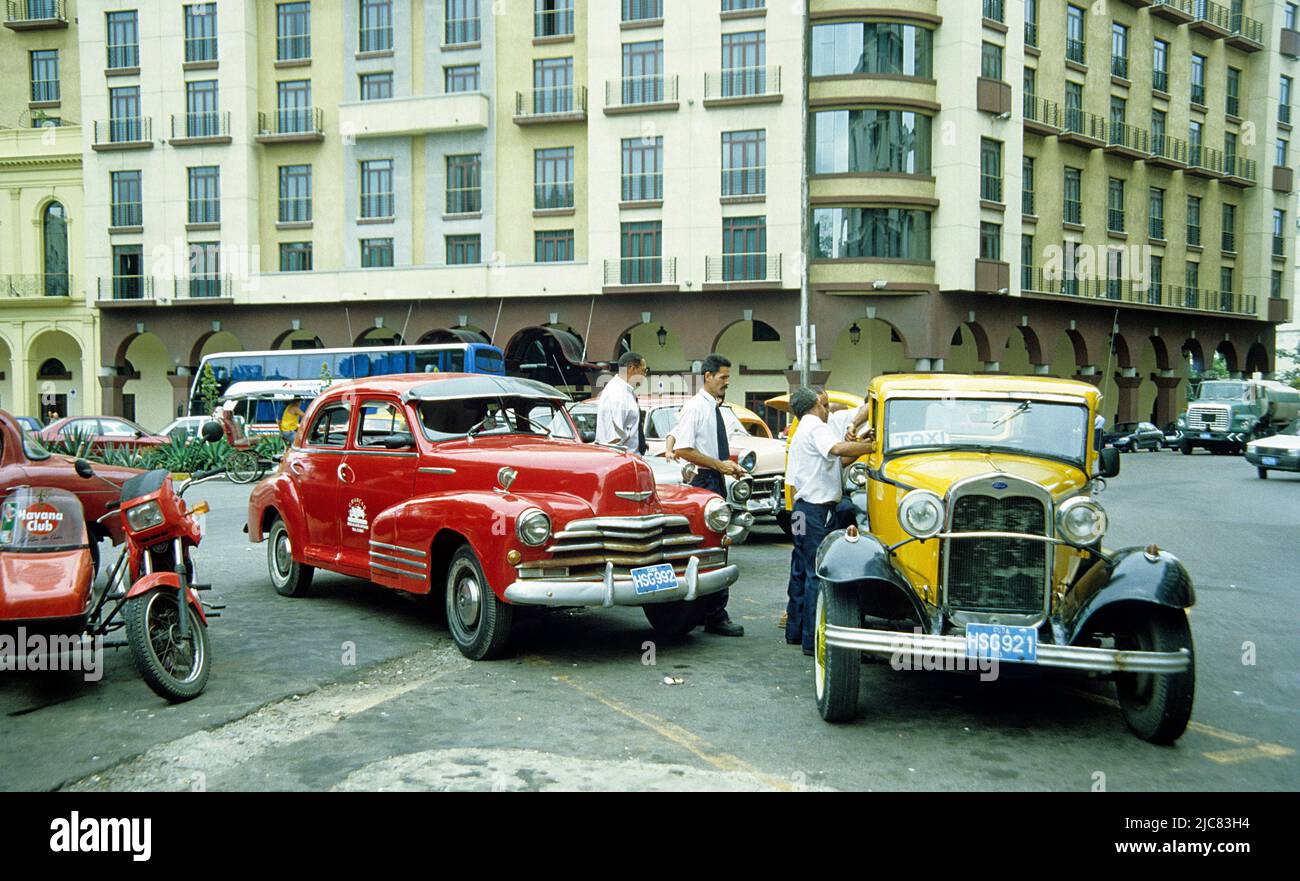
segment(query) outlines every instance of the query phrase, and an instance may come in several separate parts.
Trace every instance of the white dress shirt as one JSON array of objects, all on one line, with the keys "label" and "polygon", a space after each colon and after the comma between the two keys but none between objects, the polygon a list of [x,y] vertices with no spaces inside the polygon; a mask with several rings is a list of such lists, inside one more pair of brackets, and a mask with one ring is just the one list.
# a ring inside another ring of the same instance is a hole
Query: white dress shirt
[{"label": "white dress shirt", "polygon": [[674,450],[692,449],[701,454],[716,459],[720,458],[718,449],[716,419],[720,402],[704,388],[699,393],[686,402],[679,413],[677,421],[669,435],[675,439]]},{"label": "white dress shirt", "polygon": [[795,499],[815,504],[837,503],[842,498],[843,482],[842,464],[839,457],[831,455],[831,449],[843,439],[843,435],[837,435],[834,430],[814,414],[808,413],[799,423],[791,443],[786,478],[795,488]]},{"label": "white dress shirt", "polygon": [[616,375],[604,387],[597,401],[596,443],[619,447],[637,453],[640,412],[634,388],[621,377]]}]

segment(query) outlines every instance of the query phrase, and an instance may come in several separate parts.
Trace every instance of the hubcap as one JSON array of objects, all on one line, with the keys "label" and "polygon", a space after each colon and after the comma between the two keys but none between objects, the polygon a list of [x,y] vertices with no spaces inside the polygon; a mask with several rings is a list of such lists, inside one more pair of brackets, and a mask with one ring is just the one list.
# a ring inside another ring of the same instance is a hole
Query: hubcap
[{"label": "hubcap", "polygon": [[479,619],[481,606],[481,595],[480,588],[475,578],[467,574],[458,579],[455,589],[455,605],[458,618],[467,629],[472,628],[476,625]]},{"label": "hubcap", "polygon": [[287,579],[292,565],[291,547],[287,532],[282,532],[277,538],[274,547],[274,561],[276,572],[282,579]]}]

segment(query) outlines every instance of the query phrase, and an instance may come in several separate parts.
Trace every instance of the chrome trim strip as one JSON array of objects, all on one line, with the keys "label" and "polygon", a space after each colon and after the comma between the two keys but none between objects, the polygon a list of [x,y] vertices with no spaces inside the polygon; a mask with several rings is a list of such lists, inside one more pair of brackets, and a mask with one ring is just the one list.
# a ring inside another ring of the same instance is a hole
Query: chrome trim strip
[{"label": "chrome trim strip", "polygon": [[453,475],[457,473],[456,469],[448,468],[423,467],[418,469],[418,473],[422,474],[439,475]]},{"label": "chrome trim strip", "polygon": [[413,567],[419,566],[422,570],[427,571],[428,564],[424,562],[408,560],[374,551],[370,551],[368,556],[372,559],[381,559]]},{"label": "chrome trim strip", "polygon": [[645,491],[643,492],[615,492],[615,496],[621,499],[632,501],[641,502],[646,501],[653,496],[653,491]]},{"label": "chrome trim strip", "polygon": [[508,586],[505,591],[505,599],[514,604],[559,607],[583,606],[588,607],[639,606],[682,600],[690,601],[724,589],[735,583],[739,576],[738,567],[734,564],[701,572],[699,560],[691,559],[683,574],[677,576],[676,587],[650,594],[637,594],[631,576],[615,576],[612,566],[606,566],[599,578],[580,581],[519,580]]},{"label": "chrome trim strip", "polygon": [[370,564],[371,569],[385,571],[404,576],[413,580],[425,582],[425,573],[416,573],[395,568],[373,562]]},{"label": "chrome trim strip", "polygon": [[400,546],[380,542],[370,539],[369,543],[371,546],[404,553],[423,559],[428,557],[428,553],[418,550]]},{"label": "chrome trim strip", "polygon": [[376,450],[354,450],[346,450],[347,455],[351,455],[405,458],[418,457],[420,453],[413,451],[398,451]]}]

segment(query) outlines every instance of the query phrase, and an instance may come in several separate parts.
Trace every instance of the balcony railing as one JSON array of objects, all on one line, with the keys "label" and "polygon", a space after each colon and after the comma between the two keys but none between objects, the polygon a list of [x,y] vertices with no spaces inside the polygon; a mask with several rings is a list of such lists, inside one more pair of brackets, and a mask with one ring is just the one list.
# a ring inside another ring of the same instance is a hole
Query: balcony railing
[{"label": "balcony railing", "polygon": [[31,80],[31,102],[57,102],[61,100],[61,88],[59,79]]},{"label": "balcony railing", "polygon": [[360,28],[358,34],[358,51],[363,53],[370,52],[384,52],[393,50],[393,30],[391,26],[380,26],[382,27]]},{"label": "balcony railing", "polygon": [[730,68],[714,73],[706,73],[704,99],[713,100],[780,96],[781,92],[781,66],[767,67]]},{"label": "balcony railing", "polygon": [[574,13],[573,8],[565,9],[548,10],[535,12],[534,19],[534,38],[540,38],[570,36],[574,35]]},{"label": "balcony railing", "polygon": [[34,29],[40,27],[66,27],[68,22],[66,12],[66,0],[7,0],[6,6],[5,25],[15,29]]},{"label": "balcony railing", "polygon": [[1256,296],[1234,292],[1214,291],[1199,288],[1159,283],[1145,283],[1122,278],[1087,277],[1057,270],[1046,270],[1040,267],[1022,266],[1021,272],[1022,288],[1029,291],[1113,302],[1125,302],[1139,305],[1253,316],[1256,312]]},{"label": "balcony railing", "polygon": [[186,37],[185,42],[185,62],[189,63],[217,61],[217,38],[213,36],[205,36],[201,37]]},{"label": "balcony railing", "polygon": [[1078,108],[1067,107],[1063,114],[1063,128],[1065,132],[1105,143],[1107,135],[1107,124],[1105,119],[1098,115]]},{"label": "balcony railing", "polygon": [[1236,241],[1235,232],[1228,230],[1224,230],[1221,234],[1221,250],[1227,252],[1236,252]]},{"label": "balcony railing", "polygon": [[1023,97],[1023,113],[1025,121],[1058,129],[1062,127],[1062,117],[1059,103],[1027,93]]},{"label": "balcony railing", "polygon": [[278,213],[277,218],[279,223],[307,223],[312,221],[312,199],[309,195],[305,197],[283,197],[278,200]]},{"label": "balcony railing", "polygon": [[749,168],[724,168],[721,177],[721,196],[726,197],[737,197],[766,195],[766,167],[760,166]]},{"label": "balcony railing", "polygon": [[720,257],[714,256],[706,256],[705,282],[711,284],[737,282],[761,282],[780,283],[782,273],[782,254],[757,253],[725,254]]},{"label": "balcony railing", "polygon": [[127,117],[111,119],[107,121],[95,121],[92,127],[92,144],[99,146],[126,144],[139,144],[152,142],[151,117]]},{"label": "balcony railing", "polygon": [[1240,100],[1239,96],[1230,94],[1226,97],[1225,106],[1225,111],[1227,115],[1237,117],[1240,115]]},{"label": "balcony railing", "polygon": [[482,187],[474,187],[448,188],[446,195],[446,214],[474,214],[482,211]]},{"label": "balcony railing", "polygon": [[1028,46],[1037,48],[1039,44],[1038,25],[1034,22],[1026,21],[1024,25],[1024,44]]},{"label": "balcony railing", "polygon": [[1108,208],[1107,213],[1107,230],[1113,232],[1126,232],[1126,223],[1125,211],[1122,209]]},{"label": "balcony railing", "polygon": [[394,194],[390,192],[384,193],[363,193],[360,199],[361,219],[388,219],[395,216],[395,203]]},{"label": "balcony railing", "polygon": [[998,22],[1004,22],[1004,0],[983,0],[983,4],[982,13],[984,18]]},{"label": "balcony railing", "polygon": [[1002,202],[1003,190],[1003,179],[998,175],[994,175],[985,173],[981,173],[981,183],[980,194],[982,200],[999,203]]},{"label": "balcony railing", "polygon": [[1278,121],[1284,123],[1291,124],[1292,116],[1292,109],[1290,103],[1280,103],[1278,111]]},{"label": "balcony railing", "polygon": [[301,135],[323,135],[323,110],[319,108],[294,108],[258,113],[258,122],[259,136],[270,137]]},{"label": "balcony railing", "polygon": [[1192,4],[1194,0],[1154,0],[1153,4],[1154,10],[1168,10],[1163,14],[1168,18],[1173,18],[1180,21],[1193,18]]},{"label": "balcony railing", "polygon": [[667,285],[676,285],[676,257],[648,256],[604,260],[604,286]]},{"label": "balcony railing", "polygon": [[1112,62],[1111,71],[1112,75],[1125,79],[1129,78],[1129,58],[1119,55],[1112,55]]},{"label": "balcony railing", "polygon": [[1223,152],[1217,149],[1201,145],[1194,144],[1189,146],[1188,157],[1189,168],[1200,169],[1216,174],[1223,174]]},{"label": "balcony railing", "polygon": [[663,197],[663,172],[648,172],[627,174],[622,175],[621,186],[621,201],[628,202],[661,201]]},{"label": "balcony railing", "polygon": [[611,108],[629,107],[678,102],[678,77],[674,75],[650,75],[646,76],[627,77],[606,82],[605,106]]},{"label": "balcony railing", "polygon": [[1066,38],[1066,56],[1067,60],[1082,64],[1085,63],[1086,53],[1086,45],[1084,41],[1070,38]]},{"label": "balcony railing", "polygon": [[1081,200],[1065,198],[1063,201],[1063,223],[1082,224],[1082,204]]},{"label": "balcony railing", "polygon": [[1188,160],[1188,147],[1187,142],[1181,139],[1163,134],[1152,135],[1151,144],[1151,156],[1182,164],[1186,164]]},{"label": "balcony railing", "polygon": [[227,298],[231,296],[231,277],[211,274],[174,279],[174,298],[180,299]]},{"label": "balcony railing", "polygon": [[1163,92],[1168,93],[1168,72],[1165,70],[1153,70],[1153,89]]},{"label": "balcony railing", "polygon": [[471,18],[447,19],[445,23],[444,38],[444,45],[451,46],[475,44],[481,42],[481,23],[478,17]]},{"label": "balcony railing", "polygon": [[1272,256],[1280,258],[1284,258],[1286,254],[1285,236],[1272,235]]},{"label": "balcony railing", "polygon": [[1200,247],[1202,240],[1202,227],[1198,224],[1193,224],[1189,223],[1186,228],[1186,244],[1192,246]]},{"label": "balcony railing", "polygon": [[139,51],[138,44],[107,45],[107,69],[130,69],[139,67]]},{"label": "balcony railing", "polygon": [[307,34],[291,34],[277,36],[277,61],[303,61],[311,59],[311,35]]},{"label": "balcony railing", "polygon": [[171,139],[176,140],[206,138],[230,138],[230,112],[206,111],[197,113],[187,113],[179,116],[174,114],[170,117]]},{"label": "balcony railing", "polygon": [[534,191],[534,210],[560,210],[573,208],[575,204],[574,197],[574,185],[572,181],[564,182],[547,182],[535,184]]},{"label": "balcony railing", "polygon": [[152,300],[154,295],[154,277],[140,274],[116,275],[106,277],[97,278],[97,300]]},{"label": "balcony railing", "polygon": [[1165,240],[1165,227],[1164,218],[1160,216],[1151,216],[1149,219],[1149,238],[1160,240]]},{"label": "balcony railing", "polygon": [[1108,124],[1107,146],[1118,147],[1145,154],[1151,152],[1151,141],[1149,133],[1144,129],[1123,122],[1113,121]]},{"label": "balcony railing", "polygon": [[1222,170],[1224,174],[1230,177],[1246,180],[1252,183],[1257,182],[1257,161],[1234,154],[1232,155],[1225,155],[1223,159]]},{"label": "balcony railing", "polygon": [[142,226],[142,202],[119,202],[111,205],[110,214],[110,226],[116,228],[129,228]]},{"label": "balcony railing", "polygon": [[188,200],[187,223],[192,224],[215,224],[220,223],[220,200],[216,198],[208,199],[192,199]]},{"label": "balcony railing", "polygon": [[1202,83],[1198,83],[1192,82],[1189,87],[1190,101],[1194,104],[1205,106],[1206,98],[1206,86]]},{"label": "balcony railing", "polygon": [[1207,24],[1219,30],[1231,31],[1231,14],[1228,9],[1208,0],[1193,0],[1193,12],[1196,20]]},{"label": "balcony railing", "polygon": [[1240,13],[1230,14],[1230,32],[1235,36],[1241,37],[1253,43],[1264,45],[1264,26],[1261,22]]},{"label": "balcony railing", "polygon": [[61,274],[49,273],[47,274],[23,274],[0,276],[0,296],[17,298],[30,297],[68,297],[73,289],[73,277],[65,273]]},{"label": "balcony railing", "polygon": [[588,92],[586,88],[572,85],[540,88],[516,93],[515,119],[542,120],[553,117],[560,117],[566,119],[577,117],[585,118],[587,113]]},{"label": "balcony railing", "polygon": [[1035,192],[1031,189],[1026,188],[1022,190],[1022,214],[1031,216],[1036,214],[1035,209]]}]

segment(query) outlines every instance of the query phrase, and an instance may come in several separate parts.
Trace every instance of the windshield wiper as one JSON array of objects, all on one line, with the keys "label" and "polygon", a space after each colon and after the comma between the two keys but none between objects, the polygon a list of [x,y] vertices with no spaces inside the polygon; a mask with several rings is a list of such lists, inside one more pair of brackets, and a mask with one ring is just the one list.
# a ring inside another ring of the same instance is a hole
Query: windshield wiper
[{"label": "windshield wiper", "polygon": [[1031,402],[1025,401],[1014,410],[997,420],[992,427],[997,428],[1007,423],[1021,415],[1031,410]]}]

